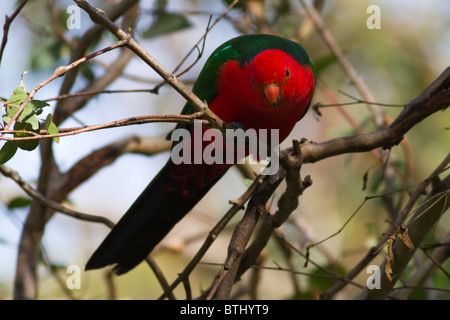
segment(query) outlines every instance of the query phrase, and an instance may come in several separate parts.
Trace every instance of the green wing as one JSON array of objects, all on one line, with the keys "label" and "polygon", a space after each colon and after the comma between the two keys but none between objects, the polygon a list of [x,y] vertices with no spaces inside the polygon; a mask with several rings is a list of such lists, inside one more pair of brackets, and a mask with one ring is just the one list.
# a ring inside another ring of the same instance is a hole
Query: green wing
[{"label": "green wing", "polygon": [[[313,95],[312,93],[311,98],[309,102],[308,103],[307,107],[306,107],[304,112],[303,113],[299,118],[298,121],[300,121],[306,114],[311,104],[312,100],[314,96],[314,91],[315,93],[316,86],[314,86]],[[310,63],[313,73],[315,80],[316,78],[316,69],[314,64],[312,60],[310,59],[309,58]]]},{"label": "green wing", "polygon": [[[218,74],[221,66],[229,60],[235,60],[239,53],[233,45],[236,38],[228,41],[223,44],[216,49],[207,60],[194,85],[192,91],[199,99],[208,103],[212,101],[218,95],[217,80]],[[186,103],[180,114],[187,115],[196,112],[195,108],[190,103]],[[185,124],[178,124],[176,128],[185,127]]]}]

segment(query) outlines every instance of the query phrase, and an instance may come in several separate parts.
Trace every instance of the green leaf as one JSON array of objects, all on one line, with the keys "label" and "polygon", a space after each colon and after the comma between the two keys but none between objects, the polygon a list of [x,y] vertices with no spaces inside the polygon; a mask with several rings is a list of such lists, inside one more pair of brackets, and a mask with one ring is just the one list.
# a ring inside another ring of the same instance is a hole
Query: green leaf
[{"label": "green leaf", "polygon": [[24,108],[22,112],[18,118],[18,122],[20,122],[29,123],[32,129],[36,130],[39,128],[39,124],[38,120],[36,116],[36,112],[30,107],[29,108],[28,103]]},{"label": "green leaf", "polygon": [[[36,149],[39,144],[39,140],[25,140],[21,141],[16,141],[18,147],[23,150],[30,151]],[[37,129],[33,129],[31,124],[27,122],[16,122],[14,126],[14,130],[28,131],[32,131],[37,133],[38,131]],[[27,133],[23,133],[17,132],[19,133],[15,133],[15,137],[28,137],[32,136],[31,134]]]},{"label": "green leaf", "polygon": [[379,188],[382,184],[383,180],[383,170],[381,169],[377,169],[369,180],[369,188],[368,188],[371,193],[376,193]]},{"label": "green leaf", "polygon": [[86,63],[82,63],[79,68],[80,70],[80,74],[89,82],[91,82],[95,80],[95,75],[92,69],[90,64]]},{"label": "green leaf", "polygon": [[7,141],[0,150],[0,164],[3,164],[10,160],[14,155],[16,152],[18,147],[16,143],[12,141]]},{"label": "green leaf", "polygon": [[38,100],[30,100],[25,107],[19,118],[19,121],[23,121],[29,123],[34,131],[39,129],[39,120],[38,122],[37,114],[41,113],[42,112],[42,108],[49,105],[48,103]]},{"label": "green leaf", "polygon": [[36,48],[32,52],[30,64],[32,70],[38,70],[50,68],[56,65],[58,61],[62,56],[63,52],[68,51],[64,49],[67,46],[64,42],[59,40],[60,39],[50,37],[40,41]]},{"label": "green leaf", "polygon": [[34,110],[36,112],[49,105],[47,102],[39,100],[31,100],[27,103],[27,107],[28,106]]},{"label": "green leaf", "polygon": [[26,207],[30,205],[31,201],[31,199],[26,197],[19,196],[15,198],[14,198],[10,201],[7,204],[7,208],[11,210],[11,209],[20,208]]},{"label": "green leaf", "polygon": [[27,97],[26,89],[23,87],[23,83],[22,85],[20,85],[14,90],[13,94],[7,101],[7,103],[12,103],[16,100],[20,100],[19,104],[18,102],[17,105],[17,106],[24,101]]},{"label": "green leaf", "polygon": [[[238,9],[239,7],[239,9],[243,8],[243,1],[239,1],[233,8],[234,9]],[[234,0],[223,0],[223,1],[226,5],[227,7],[232,4]]]},{"label": "green leaf", "polygon": [[[58,128],[52,120],[52,115],[50,114],[49,113],[45,121],[45,127],[48,132],[48,134],[52,135],[53,134],[58,134],[59,132]],[[53,140],[57,143],[59,143],[59,137],[54,137]]]},{"label": "green leaf", "polygon": [[5,113],[2,117],[2,119],[5,125],[7,125],[11,120],[11,118],[6,114]]},{"label": "green leaf", "polygon": [[330,54],[314,61],[314,63],[316,71],[317,74],[321,72],[329,66],[336,62],[337,60],[336,56],[334,54]]},{"label": "green leaf", "polygon": [[2,118],[5,124],[8,124],[17,111],[21,103],[27,98],[27,94],[24,88],[20,85],[14,90],[14,91],[10,98],[5,102],[6,108],[6,113]]},{"label": "green leaf", "polygon": [[11,120],[13,116],[14,116],[18,109],[18,107],[11,105],[7,105],[6,108],[6,113],[3,117],[5,124],[8,124]]},{"label": "green leaf", "polygon": [[163,35],[190,27],[191,24],[183,15],[179,14],[164,12],[160,12],[155,18],[152,24],[148,30],[144,31],[142,36],[147,39],[152,38]]},{"label": "green leaf", "polygon": [[330,272],[323,271],[325,270],[320,268],[313,269],[310,273],[316,276],[311,276],[307,279],[310,285],[316,291],[324,291],[331,287],[335,283],[335,279],[331,279],[326,277],[333,273],[343,276],[346,274],[346,270],[343,265],[338,264],[332,266],[330,265],[324,268]]},{"label": "green leaf", "polygon": [[14,91],[10,98],[6,101],[6,109],[9,116],[11,117],[17,112],[18,108],[23,101],[27,98],[27,94],[24,88],[20,86],[18,86]]},{"label": "green leaf", "polygon": [[[39,123],[38,118],[35,116],[40,113],[44,107],[48,106],[49,104],[43,101],[37,100],[30,100],[24,108],[17,120],[20,122],[25,122],[30,124],[32,129],[35,130],[39,129]],[[21,79],[21,84],[14,90],[13,94],[6,102],[6,114],[2,116],[2,118],[5,124],[8,124],[19,109],[19,106],[24,102],[28,95],[27,95],[25,87]]]},{"label": "green leaf", "polygon": [[244,185],[248,188],[252,185],[253,181],[254,180],[250,179],[247,178],[243,180]]}]

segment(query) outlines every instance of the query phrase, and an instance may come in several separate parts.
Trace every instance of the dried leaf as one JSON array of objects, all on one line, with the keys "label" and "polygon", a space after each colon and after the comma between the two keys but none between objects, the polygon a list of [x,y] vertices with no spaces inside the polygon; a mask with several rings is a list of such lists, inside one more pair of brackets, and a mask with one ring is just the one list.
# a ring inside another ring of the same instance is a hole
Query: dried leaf
[{"label": "dried leaf", "polygon": [[368,178],[368,171],[366,171],[363,177],[363,186],[362,191],[365,191],[367,186]]},{"label": "dried leaf", "polygon": [[[57,127],[53,121],[52,120],[52,115],[50,114],[48,114],[46,119],[45,122],[45,128],[48,130],[48,134],[52,135],[54,134],[58,134],[59,132]],[[59,143],[59,137],[54,137],[53,140],[57,143]]]},{"label": "dried leaf", "polygon": [[395,236],[391,236],[389,239],[388,244],[389,242],[388,249],[388,253],[386,258],[386,262],[385,271],[387,277],[389,281],[392,281],[392,273],[391,262],[395,261],[394,260],[393,248],[392,250],[392,248],[395,240]]},{"label": "dried leaf", "polygon": [[398,228],[397,233],[398,236],[402,242],[408,249],[413,250],[414,248],[414,246],[408,234],[408,228],[402,225]]}]

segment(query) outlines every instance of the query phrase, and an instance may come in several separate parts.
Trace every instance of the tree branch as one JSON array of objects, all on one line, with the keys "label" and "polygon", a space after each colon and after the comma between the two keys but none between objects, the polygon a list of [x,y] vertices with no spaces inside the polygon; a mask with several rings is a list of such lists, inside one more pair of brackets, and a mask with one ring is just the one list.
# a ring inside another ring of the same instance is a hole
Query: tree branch
[{"label": "tree branch", "polygon": [[280,162],[281,166],[286,170],[286,190],[280,197],[277,204],[279,209],[273,214],[268,213],[251,245],[244,252],[237,274],[236,281],[252,265],[266,245],[275,230],[281,226],[298,206],[299,198],[307,187],[311,186],[312,182],[308,176],[302,181],[300,176],[300,172],[302,163],[302,155],[298,141],[293,140],[293,151],[292,155],[281,157]]},{"label": "tree branch", "polygon": [[24,180],[23,180],[17,172],[3,165],[0,165],[0,172],[6,177],[10,178],[19,185],[26,194],[30,196],[30,197],[39,201],[44,205],[56,211],[72,217],[78,219],[90,222],[101,223],[111,228],[115,225],[110,220],[102,216],[98,216],[79,212],[64,206],[59,203],[52,200],[46,197],[37,191],[30,185]]},{"label": "tree branch", "polygon": [[[446,108],[450,97],[449,85],[450,81],[450,68],[447,68],[421,95],[407,104],[401,114],[388,126],[371,133],[355,135],[355,136],[334,139],[321,143],[306,142],[301,145],[301,152],[303,156],[303,162],[314,162],[329,157],[344,153],[369,151],[378,147],[389,148],[398,143],[409,129],[433,113]],[[249,205],[243,219],[236,228],[229,246],[229,251],[224,270],[216,283],[211,289],[209,297],[213,296],[217,289],[216,299],[228,299],[232,286],[237,278],[239,265],[246,245],[253,231],[262,208],[253,207]],[[258,198],[257,204],[266,203],[265,194],[254,194],[252,199]],[[242,272],[252,264],[254,260],[249,259],[242,267]],[[281,179],[275,182],[279,184],[284,177],[277,177]],[[293,147],[285,151],[293,153]],[[440,98],[430,98],[436,95]]]},{"label": "tree branch", "polygon": [[8,38],[8,34],[10,26],[13,21],[19,14],[22,9],[26,4],[29,0],[23,0],[10,17],[6,15],[5,20],[5,22],[3,28],[3,36],[1,45],[0,50],[0,65],[2,60],[3,55],[7,42]]},{"label": "tree branch", "polygon": [[[11,126],[16,120],[22,112],[29,101],[34,98],[35,93],[43,87],[57,78],[62,76],[71,70],[77,67],[82,63],[97,56],[122,46],[125,44],[122,40],[112,45],[98,51],[80,59],[66,66],[59,67],[54,71],[53,75],[33,88],[28,94],[27,98],[21,103],[17,111],[6,125],[2,131],[8,131]],[[0,135],[0,139],[5,134],[4,132]]]},{"label": "tree branch", "polygon": [[[73,51],[70,60],[72,62],[84,57],[88,48],[94,44],[99,38],[104,30],[104,27],[100,25],[95,25],[85,32],[82,37],[78,40],[74,50]],[[119,2],[114,6],[111,9],[108,13],[113,22],[123,15],[140,1],[136,0],[124,0]],[[73,86],[78,75],[79,69],[76,68],[67,73],[60,88],[59,95],[68,94]],[[66,105],[66,101],[60,101],[55,108],[54,121],[58,124],[62,122],[69,114],[65,111]],[[58,120],[61,115],[62,119]]]},{"label": "tree branch", "polygon": [[260,216],[265,212],[265,205],[287,174],[285,169],[280,168],[277,174],[267,176],[263,184],[253,196],[250,200],[245,213],[242,219],[235,228],[228,248],[228,254],[224,268],[215,284],[213,286],[208,295],[209,300],[213,297],[220,300],[229,299],[232,287],[235,281],[245,248],[250,238],[253,233]]},{"label": "tree branch", "polygon": [[111,128],[115,128],[124,126],[137,125],[156,122],[161,123],[180,123],[193,124],[194,120],[200,119],[203,114],[199,112],[187,115],[157,115],[139,116],[118,120],[103,124],[86,126],[73,128],[66,128],[60,129],[58,134],[48,134],[48,130],[41,130],[39,134],[31,131],[6,130],[0,128],[0,133],[5,134],[13,134],[17,132],[26,133],[32,135],[25,137],[15,137],[9,138],[0,136],[0,140],[11,141],[52,139],[56,137],[61,137],[77,135],[82,133]]},{"label": "tree branch", "polygon": [[[61,175],[60,179],[55,184],[56,188],[48,194],[51,198],[58,199],[65,198],[68,194],[82,183],[90,178],[102,168],[114,162],[117,158],[126,153],[142,151],[142,144],[146,142],[145,139],[137,137],[129,137],[110,144],[94,151],[77,162],[65,173]],[[158,139],[159,143],[153,142],[153,150],[147,149],[146,153],[150,155],[169,150],[171,142]]]},{"label": "tree branch", "polygon": [[435,250],[431,256],[424,250],[428,257],[428,258],[420,267],[408,281],[404,284],[403,288],[399,288],[389,295],[395,299],[401,299],[403,300],[410,299],[411,295],[417,290],[414,288],[420,287],[430,276],[432,274],[438,270],[435,269],[439,268],[450,280],[450,275],[442,266],[446,260],[450,258],[450,234],[448,234],[443,238],[442,243],[443,245],[435,249]]},{"label": "tree branch", "polygon": [[266,178],[263,176],[258,176],[251,185],[241,197],[237,199],[229,202],[233,205],[223,217],[209,233],[203,244],[194,257],[180,274],[179,274],[177,279],[170,286],[168,291],[165,291],[163,295],[158,299],[163,299],[176,288],[177,285],[187,280],[190,274],[194,269],[200,261],[201,259],[215,240],[228,223],[234,216],[237,212],[244,208],[244,205],[259,188]]},{"label": "tree branch", "polygon": [[415,213],[411,221],[407,226],[408,234],[414,248],[408,248],[398,237],[395,241],[392,249],[394,260],[389,263],[392,270],[393,277],[390,281],[385,271],[387,264],[386,258],[380,266],[381,273],[380,288],[371,290],[366,287],[356,298],[369,300],[376,299],[385,299],[388,295],[404,270],[420,244],[428,233],[439,220],[445,211],[449,208],[450,204],[448,200],[450,193],[450,174],[442,181],[438,181],[434,185],[432,190],[422,205]]},{"label": "tree branch", "polygon": [[357,263],[345,276],[343,280],[336,283],[328,290],[320,293],[320,299],[329,299],[342,289],[347,283],[358,275],[377,255],[389,239],[391,235],[393,235],[396,229],[402,225],[415,204],[418,200],[420,196],[424,194],[426,189],[431,183],[431,181],[441,173],[450,161],[450,155],[448,155],[430,175],[430,176],[417,186],[410,196],[409,200],[398,215],[397,220],[392,224],[390,224],[388,229],[379,240],[376,246],[370,249],[360,262]]},{"label": "tree branch", "polygon": [[[331,33],[326,27],[317,9],[309,4],[304,0],[299,1],[313,22],[322,38],[330,50],[336,57],[343,68],[352,80],[366,101],[375,101],[370,91],[355,69],[345,56],[337,43],[334,39]],[[369,108],[374,116],[375,123],[377,128],[381,128],[384,124],[383,116],[376,106],[372,104],[368,104]]]},{"label": "tree branch", "polygon": [[[32,299],[36,298],[38,289],[37,285],[38,281],[37,276],[37,265],[41,240],[45,228],[45,224],[52,215],[54,211],[38,201],[33,200],[30,207],[22,232],[19,247],[13,295],[15,299]],[[41,159],[42,164],[37,185],[37,192],[47,196],[52,189],[52,178],[59,179],[59,172],[52,151],[52,140],[45,140],[40,143]],[[85,33],[80,39],[72,54],[71,61],[76,61],[84,56],[88,47],[99,38],[104,28],[101,26],[94,26]],[[127,10],[138,2],[137,0],[123,0],[113,7],[110,13],[111,19],[115,20],[125,13]],[[60,89],[60,95],[68,93],[72,87],[78,72],[78,67],[70,70],[64,78],[63,82]],[[59,124],[58,118],[61,114],[61,119],[68,116],[67,112],[64,112],[65,104],[65,100],[60,100],[57,104],[53,118],[54,122]]]},{"label": "tree branch", "polygon": [[126,41],[126,46],[154,70],[170,85],[179,93],[198,111],[204,113],[204,117],[206,118],[213,128],[224,131],[224,126],[223,121],[212,112],[208,107],[205,102],[201,101],[200,99],[169,71],[157,61],[146,51],[128,34],[116,26],[107,16],[103,11],[94,7],[87,0],[74,0],[77,4],[77,5],[88,13],[92,21],[105,27],[120,40]]},{"label": "tree branch", "polygon": [[334,156],[348,153],[365,152],[378,148],[388,149],[398,144],[409,130],[417,124],[432,114],[446,109],[450,103],[450,67],[448,67],[439,77],[416,98],[409,102],[396,119],[389,125],[373,132],[333,139],[320,143],[306,142],[302,144],[303,163],[312,163]]}]

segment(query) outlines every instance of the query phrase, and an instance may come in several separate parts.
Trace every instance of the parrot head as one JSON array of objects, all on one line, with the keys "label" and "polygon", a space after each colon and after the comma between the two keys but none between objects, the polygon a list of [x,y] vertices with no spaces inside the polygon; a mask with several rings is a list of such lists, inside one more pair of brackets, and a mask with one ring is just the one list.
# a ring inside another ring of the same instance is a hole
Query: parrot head
[{"label": "parrot head", "polygon": [[250,71],[252,84],[257,93],[267,101],[266,106],[274,108],[298,104],[302,99],[309,98],[310,94],[308,89],[312,87],[310,82],[314,83],[314,78],[312,69],[308,66],[304,66],[298,63],[293,57],[281,50],[277,49],[270,49],[262,52],[255,56],[250,64]]}]

